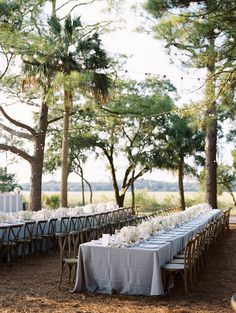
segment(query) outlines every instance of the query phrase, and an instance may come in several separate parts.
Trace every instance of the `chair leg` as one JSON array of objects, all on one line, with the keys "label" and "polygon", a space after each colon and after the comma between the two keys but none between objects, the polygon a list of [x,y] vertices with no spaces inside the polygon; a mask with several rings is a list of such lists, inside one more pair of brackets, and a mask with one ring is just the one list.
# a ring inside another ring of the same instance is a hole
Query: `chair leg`
[{"label": "chair leg", "polygon": [[183,278],[184,282],[185,294],[188,295],[189,294],[188,285],[188,277],[187,273],[183,275],[184,277]]},{"label": "chair leg", "polygon": [[62,281],[62,279],[63,273],[64,263],[62,259],[60,269],[60,276],[58,286],[59,289]]}]

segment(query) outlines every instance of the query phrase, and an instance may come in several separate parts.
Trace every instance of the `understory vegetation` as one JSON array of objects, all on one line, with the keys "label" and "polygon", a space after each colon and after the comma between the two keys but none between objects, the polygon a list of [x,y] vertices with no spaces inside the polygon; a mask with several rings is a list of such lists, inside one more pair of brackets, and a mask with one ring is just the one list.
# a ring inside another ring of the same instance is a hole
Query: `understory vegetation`
[{"label": "understory vegetation", "polygon": [[[152,213],[162,209],[179,206],[179,193],[170,191],[160,192],[151,192],[145,189],[143,190],[139,190],[135,192],[135,203],[138,208],[138,213]],[[60,199],[59,192],[44,192],[43,197],[43,207],[54,209],[58,207],[60,203]],[[94,204],[102,202],[115,202],[114,193],[111,191],[98,191],[94,192],[93,199]],[[186,206],[188,207],[198,203],[202,203],[205,202],[204,197],[205,196],[204,192],[185,192],[186,200]],[[232,199],[228,192],[224,192],[218,196],[218,208],[225,209],[229,207],[233,207],[232,214],[236,214],[236,209],[233,204]],[[72,206],[82,205],[82,196],[80,192],[69,192],[68,195],[69,206],[74,207]],[[129,191],[125,202],[125,206],[131,206],[131,194]],[[29,199],[29,193],[24,191],[24,202],[28,203]],[[85,192],[85,196],[86,204],[90,203],[89,202],[89,192]]]}]

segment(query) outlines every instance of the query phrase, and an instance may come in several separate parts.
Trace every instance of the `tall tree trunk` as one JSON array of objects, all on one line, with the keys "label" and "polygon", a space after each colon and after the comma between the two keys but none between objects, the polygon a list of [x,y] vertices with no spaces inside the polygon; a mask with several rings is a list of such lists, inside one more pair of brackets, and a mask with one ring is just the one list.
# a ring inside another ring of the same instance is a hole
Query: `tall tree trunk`
[{"label": "tall tree trunk", "polygon": [[217,164],[216,160],[217,146],[217,115],[216,111],[215,90],[215,84],[213,76],[215,71],[215,63],[214,52],[215,48],[214,43],[214,32],[209,37],[209,47],[212,53],[209,57],[207,68],[207,77],[205,95],[205,102],[207,107],[206,116],[206,133],[205,146],[206,162],[205,166],[206,180],[206,189],[205,198],[206,202],[210,204],[213,208],[217,208]]},{"label": "tall tree trunk", "polygon": [[179,189],[180,201],[182,209],[183,210],[185,210],[185,201],[184,190],[183,179],[184,175],[183,170],[184,159],[185,158],[181,157],[178,164],[178,185]]},{"label": "tall tree trunk", "polygon": [[30,211],[37,211],[41,209],[42,182],[43,166],[44,156],[45,142],[48,125],[48,108],[47,104],[43,101],[39,117],[39,122],[36,136],[35,137],[34,149],[34,153],[31,163],[30,161],[31,167],[30,190]]},{"label": "tall tree trunk", "polygon": [[61,206],[63,207],[67,207],[68,205],[67,193],[68,191],[67,183],[68,175],[68,159],[69,139],[69,120],[70,110],[72,106],[72,94],[70,90],[68,90],[64,89],[64,106],[63,123],[62,144],[62,148],[61,159],[62,163],[61,168]]},{"label": "tall tree trunk", "polygon": [[110,166],[112,181],[112,185],[114,190],[116,202],[119,207],[121,207],[123,206],[125,194],[121,196],[120,196],[119,192],[119,188],[116,177],[116,173],[113,160],[113,155],[112,157],[113,152],[113,148],[112,146],[110,153],[110,154],[104,149],[103,151],[105,154],[109,162]]},{"label": "tall tree trunk", "polygon": [[81,184],[82,198],[82,204],[85,205],[85,196],[84,183],[83,170],[81,166],[80,168],[81,180]]},{"label": "tall tree trunk", "polygon": [[29,209],[32,211],[37,211],[41,209],[41,203],[42,185],[42,181],[43,161],[43,157],[39,156],[36,156],[31,164],[31,168],[30,187],[30,204]]},{"label": "tall tree trunk", "polygon": [[135,202],[135,197],[134,184],[135,168],[132,170],[132,175],[131,190],[131,205],[133,209],[134,212]]},{"label": "tall tree trunk", "polygon": [[117,205],[120,207],[123,207],[124,205],[125,194],[122,194],[120,195],[116,198]]},{"label": "tall tree trunk", "polygon": [[92,204],[93,198],[93,193],[91,184],[84,178],[83,177],[84,182],[88,185],[90,193],[90,204]]}]

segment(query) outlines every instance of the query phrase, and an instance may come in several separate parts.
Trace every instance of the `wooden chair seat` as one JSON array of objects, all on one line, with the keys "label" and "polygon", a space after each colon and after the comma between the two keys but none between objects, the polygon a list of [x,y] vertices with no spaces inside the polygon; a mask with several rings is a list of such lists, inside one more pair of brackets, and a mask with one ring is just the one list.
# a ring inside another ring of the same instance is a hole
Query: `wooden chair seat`
[{"label": "wooden chair seat", "polygon": [[162,269],[167,270],[171,270],[169,271],[173,270],[174,271],[179,270],[183,270],[185,269],[184,262],[183,264],[179,263],[170,262],[166,263],[166,264],[162,266]]}]

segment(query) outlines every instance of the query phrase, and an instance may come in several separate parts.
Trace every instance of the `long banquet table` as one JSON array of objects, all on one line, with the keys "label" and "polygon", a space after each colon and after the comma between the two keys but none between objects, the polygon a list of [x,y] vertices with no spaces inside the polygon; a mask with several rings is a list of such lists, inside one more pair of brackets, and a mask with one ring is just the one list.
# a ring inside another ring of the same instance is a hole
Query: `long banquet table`
[{"label": "long banquet table", "polygon": [[160,295],[164,294],[161,276],[161,266],[171,259],[176,253],[182,250],[187,240],[195,233],[201,230],[209,223],[216,219],[221,213],[220,209],[215,209],[201,215],[197,218],[165,234],[153,237],[138,246],[120,248],[110,246],[104,247],[101,240],[95,240],[80,245],[78,257],[78,262],[74,292],[85,291],[107,293],[131,294],[140,295]]}]

